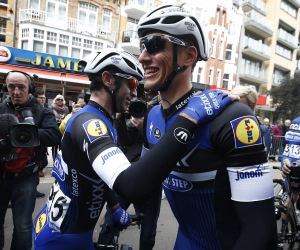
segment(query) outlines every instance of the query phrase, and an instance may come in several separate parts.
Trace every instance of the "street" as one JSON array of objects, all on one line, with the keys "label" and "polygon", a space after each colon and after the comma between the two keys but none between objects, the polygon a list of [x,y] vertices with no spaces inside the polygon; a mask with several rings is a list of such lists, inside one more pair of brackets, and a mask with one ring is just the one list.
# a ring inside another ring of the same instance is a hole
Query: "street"
[{"label": "street", "polygon": [[[161,205],[161,209],[157,227],[157,231],[156,242],[154,250],[172,250],[176,237],[178,225],[170,209],[168,201],[165,199],[163,199]],[[52,183],[53,183],[54,179],[51,175],[52,168],[48,167],[44,169],[45,177],[40,178],[40,183],[38,187],[38,191],[46,194],[46,198],[41,198],[36,200],[36,205],[35,210],[33,214],[33,221],[35,218],[37,213],[41,210],[44,205]],[[135,250],[139,249],[139,231],[138,226],[131,226],[126,230],[121,232],[119,240],[119,245],[124,244],[133,245],[133,249]],[[7,209],[6,221],[4,225],[5,235],[5,243],[4,250],[9,250],[13,227],[11,209]],[[271,166],[280,166],[280,162],[269,162],[273,178],[277,178],[281,176],[281,172],[277,170],[273,170]],[[98,222],[94,230],[93,239],[95,241],[97,241],[100,227]],[[134,214],[134,210],[132,206],[128,210],[130,214]],[[103,217],[105,211],[102,211],[99,221]],[[49,158],[49,166],[53,166],[52,162]]]}]

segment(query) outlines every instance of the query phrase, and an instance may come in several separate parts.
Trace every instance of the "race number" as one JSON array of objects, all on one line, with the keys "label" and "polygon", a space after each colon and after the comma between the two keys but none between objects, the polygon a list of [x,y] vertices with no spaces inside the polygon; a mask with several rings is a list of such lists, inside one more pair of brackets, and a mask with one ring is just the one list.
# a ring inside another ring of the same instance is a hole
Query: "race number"
[{"label": "race number", "polygon": [[283,154],[283,155],[288,156],[295,158],[299,158],[300,156],[300,145],[288,144],[286,144]]},{"label": "race number", "polygon": [[60,227],[63,221],[69,206],[71,199],[64,194],[61,190],[59,185],[56,181],[52,186],[49,197],[47,203],[48,214],[49,220],[49,226],[53,229],[60,231]]}]

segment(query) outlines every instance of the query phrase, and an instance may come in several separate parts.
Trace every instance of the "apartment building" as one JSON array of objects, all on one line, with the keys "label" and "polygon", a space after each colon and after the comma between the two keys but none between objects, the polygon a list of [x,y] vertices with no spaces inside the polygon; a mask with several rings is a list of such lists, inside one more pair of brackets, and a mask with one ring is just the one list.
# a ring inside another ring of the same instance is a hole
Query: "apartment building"
[{"label": "apartment building", "polygon": [[116,47],[119,25],[119,19],[120,3],[114,0],[106,1],[43,0],[26,0],[22,1],[12,0],[0,0],[0,37],[1,45],[5,45],[4,50],[8,50],[4,54],[11,54],[10,60],[4,56],[0,61],[0,73],[2,75],[10,70],[24,70],[30,74],[37,74],[39,78],[38,86],[43,87],[46,91],[46,95],[49,104],[57,94],[62,93],[70,103],[75,99],[78,94],[89,88],[89,82],[86,76],[82,74],[82,70],[78,64],[79,59],[94,51],[106,48]]},{"label": "apartment building", "polygon": [[[238,84],[245,85],[254,85],[257,89],[259,93],[264,94],[267,89],[276,88],[284,77],[289,76],[293,77],[295,71],[299,69],[299,27],[300,19],[299,14],[300,0],[244,0],[239,2],[233,1],[244,11],[243,33],[241,43],[241,48],[239,60],[239,71]],[[273,120],[277,118],[272,115],[275,108],[270,105],[270,97],[268,97],[265,105],[257,105],[257,113],[262,117],[267,117]]]}]

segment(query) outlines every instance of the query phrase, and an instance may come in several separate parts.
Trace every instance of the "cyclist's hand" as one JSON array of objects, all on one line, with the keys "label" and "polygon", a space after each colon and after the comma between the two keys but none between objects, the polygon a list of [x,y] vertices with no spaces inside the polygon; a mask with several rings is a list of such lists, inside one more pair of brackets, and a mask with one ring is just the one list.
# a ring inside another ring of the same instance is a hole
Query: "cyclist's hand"
[{"label": "cyclist's hand", "polygon": [[282,175],[283,177],[287,177],[287,175],[289,175],[291,171],[290,167],[291,167],[289,163],[287,162],[285,162],[283,167],[282,168]]},{"label": "cyclist's hand", "polygon": [[123,209],[119,206],[112,212],[112,214],[110,224],[112,226],[117,224],[120,228],[122,230],[128,227],[131,223],[131,218],[129,214]]},{"label": "cyclist's hand", "polygon": [[192,118],[197,125],[203,124],[213,119],[231,103],[232,101],[239,100],[239,96],[235,95],[229,95],[225,92],[214,90],[204,90],[203,92],[195,94],[195,95],[189,98],[187,107],[179,114],[187,118]]}]

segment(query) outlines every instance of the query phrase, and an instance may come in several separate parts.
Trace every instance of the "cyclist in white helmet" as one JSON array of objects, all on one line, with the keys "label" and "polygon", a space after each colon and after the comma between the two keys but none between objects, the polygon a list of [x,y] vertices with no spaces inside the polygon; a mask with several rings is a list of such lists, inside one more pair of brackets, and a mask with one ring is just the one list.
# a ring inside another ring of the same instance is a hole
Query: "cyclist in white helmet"
[{"label": "cyclist in white helmet", "polygon": [[[117,146],[117,134],[112,124],[112,116],[117,112],[122,113],[127,110],[132,98],[136,96],[136,90],[138,83],[143,77],[143,70],[137,59],[129,53],[112,49],[105,49],[98,52],[92,53],[79,62],[84,68],[84,72],[88,75],[91,82],[90,87],[91,96],[88,104],[69,119],[61,142],[61,150],[57,155],[52,174],[56,180],[52,187],[47,203],[39,213],[34,222],[34,246],[36,250],[51,250],[55,249],[70,250],[91,250],[95,248],[92,239],[93,231],[103,207],[106,201],[112,210],[111,225],[118,224],[122,228],[127,227],[130,222],[130,216],[119,205],[112,189],[125,198],[133,202],[139,202],[155,188],[159,186],[179,157],[175,157],[183,152],[196,126],[211,119],[221,111],[227,104],[231,103],[231,99],[221,93],[211,91],[206,93],[208,101],[212,107],[213,115],[208,115],[204,108],[196,113],[183,112],[174,127],[162,142],[155,150],[139,161],[131,165],[123,153]],[[203,106],[203,101],[193,100],[201,106]],[[160,157],[162,151],[167,155]],[[171,145],[166,146],[170,141]]]},{"label": "cyclist in white helmet", "polygon": [[[230,105],[212,121],[199,126],[181,158],[173,167],[172,171],[162,184],[171,208],[179,224],[174,250],[228,250],[272,250],[277,248],[276,242],[277,238],[272,179],[266,156],[258,122],[250,108],[240,102],[235,102]],[[189,110],[197,111],[199,107],[193,105],[190,100],[195,97],[191,81],[193,68],[198,61],[207,61],[209,56],[208,35],[196,18],[180,6],[165,5],[157,8],[145,14],[139,21],[137,30],[140,41],[141,53],[139,59],[145,71],[145,89],[160,92],[160,105],[155,106],[144,120],[146,138],[144,152],[144,158],[165,138],[176,117],[189,105]],[[206,109],[210,113],[210,106],[204,104]],[[200,100],[205,101],[205,97],[198,95]]]}]

